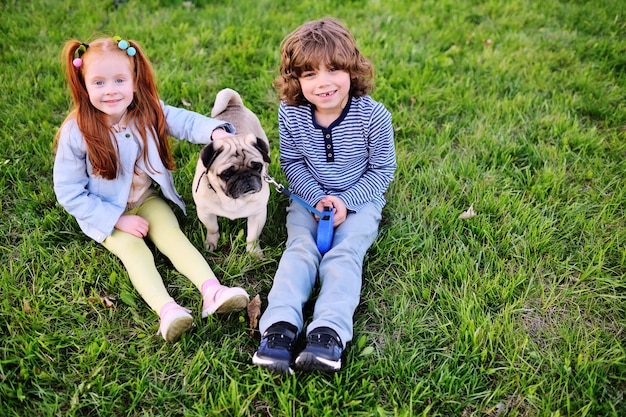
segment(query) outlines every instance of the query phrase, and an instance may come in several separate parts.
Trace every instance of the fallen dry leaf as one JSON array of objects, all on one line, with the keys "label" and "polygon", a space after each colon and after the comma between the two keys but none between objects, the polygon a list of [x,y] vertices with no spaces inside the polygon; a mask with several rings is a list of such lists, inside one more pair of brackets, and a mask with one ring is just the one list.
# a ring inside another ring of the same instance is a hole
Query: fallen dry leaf
[{"label": "fallen dry leaf", "polygon": [[184,98],[181,100],[183,105],[187,107],[190,107],[192,104]]},{"label": "fallen dry leaf", "polygon": [[25,313],[31,313],[32,311],[29,304],[28,300],[24,298],[23,301],[23,309]]},{"label": "fallen dry leaf", "polygon": [[476,216],[477,214],[473,208],[473,205],[469,205],[471,206],[465,211],[461,213],[458,217],[460,219],[470,219]]},{"label": "fallen dry leaf", "polygon": [[102,301],[106,308],[110,308],[114,307],[114,303],[107,297],[103,296],[102,298],[101,296],[101,301]]},{"label": "fallen dry leaf", "polygon": [[261,307],[261,303],[260,296],[258,293],[249,303],[247,307],[247,313],[249,318],[250,336],[253,337],[255,329],[256,329],[258,324],[258,320],[260,317]]}]

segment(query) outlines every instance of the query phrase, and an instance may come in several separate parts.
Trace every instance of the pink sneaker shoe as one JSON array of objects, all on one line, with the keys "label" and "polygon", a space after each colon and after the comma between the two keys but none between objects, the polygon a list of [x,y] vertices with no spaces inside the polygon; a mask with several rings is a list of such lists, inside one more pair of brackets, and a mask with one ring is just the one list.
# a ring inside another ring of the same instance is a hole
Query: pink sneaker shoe
[{"label": "pink sneaker shoe", "polygon": [[180,338],[182,334],[191,328],[193,323],[193,319],[189,310],[180,306],[176,302],[172,301],[165,304],[161,309],[159,314],[160,318],[160,325],[157,334],[161,334],[164,339],[169,342],[175,342]]},{"label": "pink sneaker shoe", "polygon": [[243,288],[237,287],[229,287],[221,285],[213,285],[206,288],[203,294],[203,300],[202,318],[205,318],[209,315],[216,313],[227,313],[242,310],[247,307],[249,300],[249,296]]}]

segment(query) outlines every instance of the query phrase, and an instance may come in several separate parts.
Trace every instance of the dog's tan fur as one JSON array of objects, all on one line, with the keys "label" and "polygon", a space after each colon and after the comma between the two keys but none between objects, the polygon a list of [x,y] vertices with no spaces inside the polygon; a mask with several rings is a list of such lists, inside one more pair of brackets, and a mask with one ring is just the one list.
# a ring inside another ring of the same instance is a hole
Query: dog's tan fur
[{"label": "dog's tan fur", "polygon": [[269,186],[264,179],[270,160],[268,139],[257,117],[252,111],[245,107],[239,94],[231,89],[224,89],[217,94],[215,103],[211,113],[212,117],[232,123],[236,129],[236,135],[214,140],[201,151],[197,164],[193,184],[193,196],[196,206],[198,217],[207,228],[206,249],[215,250],[219,239],[219,231],[217,216],[225,217],[230,219],[247,218],[246,250],[262,258],[263,254],[259,242],[259,238],[266,221],[267,213],[267,204],[270,193]]}]

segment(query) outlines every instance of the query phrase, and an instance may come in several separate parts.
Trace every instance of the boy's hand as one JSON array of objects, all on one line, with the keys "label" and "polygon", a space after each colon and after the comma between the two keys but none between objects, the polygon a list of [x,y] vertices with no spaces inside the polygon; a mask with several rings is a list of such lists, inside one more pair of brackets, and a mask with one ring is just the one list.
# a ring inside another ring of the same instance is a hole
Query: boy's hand
[{"label": "boy's hand", "polygon": [[[320,200],[317,204],[315,208],[319,211],[323,211],[324,207],[334,207],[334,227],[338,226],[346,220],[347,214],[347,208],[344,203],[339,197],[328,195]],[[319,220],[318,216],[315,217]]]},{"label": "boy's hand", "polygon": [[137,215],[128,215],[122,214],[115,225],[116,229],[129,233],[135,236],[140,238],[144,238],[147,234],[149,229],[149,225],[148,221],[141,217]]}]

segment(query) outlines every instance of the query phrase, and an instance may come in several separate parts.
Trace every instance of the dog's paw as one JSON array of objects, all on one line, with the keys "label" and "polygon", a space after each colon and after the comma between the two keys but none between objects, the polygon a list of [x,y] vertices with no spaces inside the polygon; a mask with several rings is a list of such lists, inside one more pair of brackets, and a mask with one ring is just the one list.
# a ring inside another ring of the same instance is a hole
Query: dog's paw
[{"label": "dog's paw", "polygon": [[205,248],[210,251],[215,251],[217,248],[217,244],[219,240],[219,233],[215,234],[207,234],[205,242]]},{"label": "dog's paw", "polygon": [[253,242],[251,243],[247,243],[246,247],[246,251],[260,260],[265,260],[265,257],[263,252],[258,242]]}]

